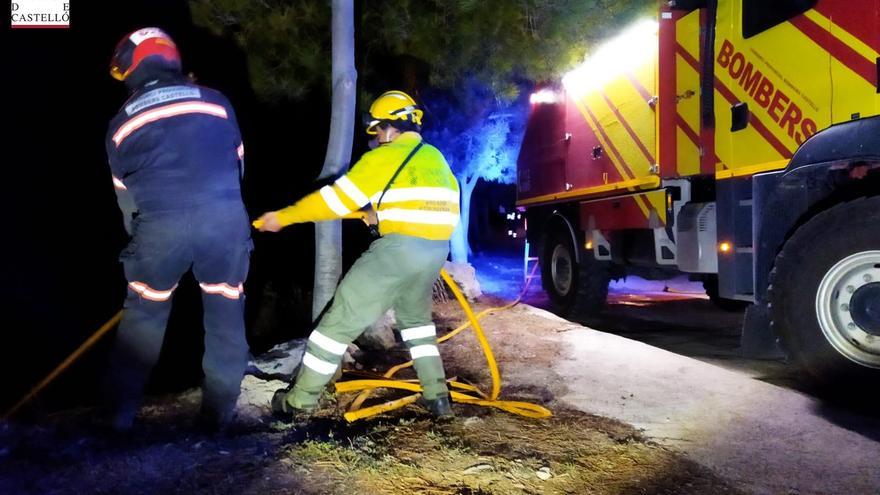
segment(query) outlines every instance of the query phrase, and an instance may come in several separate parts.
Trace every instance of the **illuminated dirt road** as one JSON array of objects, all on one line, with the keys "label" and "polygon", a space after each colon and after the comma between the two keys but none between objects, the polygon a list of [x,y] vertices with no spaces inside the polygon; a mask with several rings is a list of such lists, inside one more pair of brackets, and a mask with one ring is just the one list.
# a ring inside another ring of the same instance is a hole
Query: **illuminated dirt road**
[{"label": "illuminated dirt road", "polygon": [[[709,301],[699,282],[689,282],[684,276],[668,281],[647,281],[638,277],[630,277],[624,280],[611,283],[606,311],[596,317],[577,322],[594,329],[622,336],[673,352],[742,373],[750,377],[791,388],[809,391],[797,378],[797,371],[782,359],[761,360],[743,358],[740,353],[740,335],[743,318],[743,311],[732,312],[719,309]],[[522,259],[512,256],[483,256],[473,260],[484,293],[508,299],[514,299],[523,286]],[[549,300],[540,287],[539,271],[523,302],[552,312]]]}]

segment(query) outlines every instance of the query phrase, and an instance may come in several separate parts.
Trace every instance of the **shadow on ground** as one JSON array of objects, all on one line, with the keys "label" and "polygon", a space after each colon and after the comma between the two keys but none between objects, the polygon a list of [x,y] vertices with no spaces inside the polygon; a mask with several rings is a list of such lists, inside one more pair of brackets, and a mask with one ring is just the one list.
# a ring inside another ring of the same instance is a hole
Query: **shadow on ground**
[{"label": "shadow on ground", "polygon": [[3,461],[0,470],[0,490],[4,493],[214,493],[228,491],[239,493],[416,493],[457,494],[580,493],[613,494],[670,493],[682,494],[739,493],[708,470],[674,452],[646,440],[633,427],[608,419],[557,408],[555,417],[547,420],[531,420],[496,411],[457,405],[457,419],[439,424],[414,407],[353,424],[343,422],[336,407],[325,409],[305,427],[272,422],[240,428],[224,436],[206,436],[169,411],[148,417],[135,432],[125,437],[104,436],[75,421],[40,427],[5,427]]}]

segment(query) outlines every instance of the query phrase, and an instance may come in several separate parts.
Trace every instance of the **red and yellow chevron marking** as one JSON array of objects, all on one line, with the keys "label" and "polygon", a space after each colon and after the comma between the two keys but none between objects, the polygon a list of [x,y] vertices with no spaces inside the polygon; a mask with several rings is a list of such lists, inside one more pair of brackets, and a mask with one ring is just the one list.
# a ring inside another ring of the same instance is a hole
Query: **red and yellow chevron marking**
[{"label": "red and yellow chevron marking", "polygon": [[[606,119],[607,125],[619,128],[609,132],[593,112],[590,107],[581,101],[577,102],[579,108],[605,148],[609,150],[609,155],[619,174],[619,182],[641,184],[636,188],[628,188],[629,190],[646,189],[659,187],[660,183],[659,177],[650,173],[650,169],[644,170],[644,163],[640,174],[631,163],[637,162],[641,154],[641,160],[645,161],[648,167],[653,163],[651,155],[644,143],[635,144],[640,138],[610,101],[606,102],[608,111],[615,115],[615,119]],[[665,209],[665,201],[655,204],[648,201],[648,197],[639,195],[635,200],[645,219],[650,218],[652,210]]]},{"label": "red and yellow chevron marking", "polygon": [[[724,173],[718,168],[718,178],[746,175],[783,168],[799,146],[815,133],[835,123],[877,114],[877,51],[857,36],[832,20],[837,15],[847,12],[842,19],[850,25],[872,25],[873,38],[877,36],[877,19],[873,0],[857,0],[850,2],[823,0],[814,9],[748,39],[743,39],[740,24],[742,2],[729,2],[719,10],[714,61],[716,76],[715,84],[716,150],[722,161],[730,166],[732,173]],[[749,127],[737,132],[730,132],[731,106],[741,102],[748,103],[750,112]],[[850,11],[862,9],[866,17],[861,23],[852,22]],[[699,65],[692,53],[687,62],[698,71]],[[688,53],[683,47],[678,51]]]},{"label": "red and yellow chevron marking", "polygon": [[700,134],[701,125],[700,108],[700,71],[693,68],[683,54],[694,54],[692,58],[699,59],[701,20],[700,9],[689,13],[675,23],[675,40],[676,54],[667,61],[674,62],[675,84],[674,104],[666,108],[674,108],[675,116],[676,134],[667,138],[675,139],[676,152],[675,171],[677,176],[687,176],[701,173]]},{"label": "red and yellow chevron marking", "polygon": [[[569,95],[575,107],[607,153],[615,174],[607,173],[603,184],[596,184],[603,186],[614,184],[636,184],[638,187],[626,187],[628,191],[659,187],[660,181],[654,169],[657,163],[656,115],[650,103],[652,96],[648,88],[654,89],[656,84],[656,56],[633,70],[625,71],[597,88],[578,93],[579,88],[571,88]],[[639,222],[643,223],[652,216],[652,211],[665,211],[665,200],[653,201],[651,196],[634,195],[632,201],[641,213]],[[666,215],[656,213],[661,217]]]}]

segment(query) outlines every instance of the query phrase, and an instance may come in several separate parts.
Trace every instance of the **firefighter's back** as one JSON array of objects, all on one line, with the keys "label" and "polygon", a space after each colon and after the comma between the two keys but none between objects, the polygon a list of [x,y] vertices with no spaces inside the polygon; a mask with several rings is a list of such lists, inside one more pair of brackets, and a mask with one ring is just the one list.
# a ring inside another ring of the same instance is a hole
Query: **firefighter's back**
[{"label": "firefighter's back", "polygon": [[144,89],[134,94],[111,122],[107,140],[108,155],[114,175],[131,193],[140,212],[171,211],[203,206],[221,202],[241,202],[240,179],[241,141],[231,106],[222,94],[214,90],[182,82],[171,82]]}]

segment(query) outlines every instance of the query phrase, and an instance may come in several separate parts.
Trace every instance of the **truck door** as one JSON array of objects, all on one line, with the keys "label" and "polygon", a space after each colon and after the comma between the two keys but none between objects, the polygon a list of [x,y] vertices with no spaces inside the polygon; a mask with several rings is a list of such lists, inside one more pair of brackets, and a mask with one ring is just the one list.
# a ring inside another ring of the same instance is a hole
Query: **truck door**
[{"label": "truck door", "polygon": [[831,122],[835,123],[877,115],[880,111],[878,104],[877,60],[880,49],[880,3],[876,0],[820,0],[815,8],[790,21],[815,43],[827,50],[830,58],[831,89],[832,93]]},{"label": "truck door", "polygon": [[[832,23],[814,10],[818,0],[780,0],[772,2],[761,0],[719,0],[715,22],[714,63],[714,107],[716,152],[721,162],[717,170],[720,179],[784,168],[798,146],[819,130],[832,124],[832,58],[824,46]],[[830,1],[839,4],[852,2]]]},{"label": "truck door", "polygon": [[702,135],[700,85],[702,50],[702,22],[705,15],[705,8],[694,8],[690,10],[675,10],[667,5],[662,5],[660,15],[659,115],[658,119],[659,137],[659,162],[661,176],[665,178],[682,177],[715,171],[712,163],[707,171],[701,165],[701,157],[706,146]]}]

